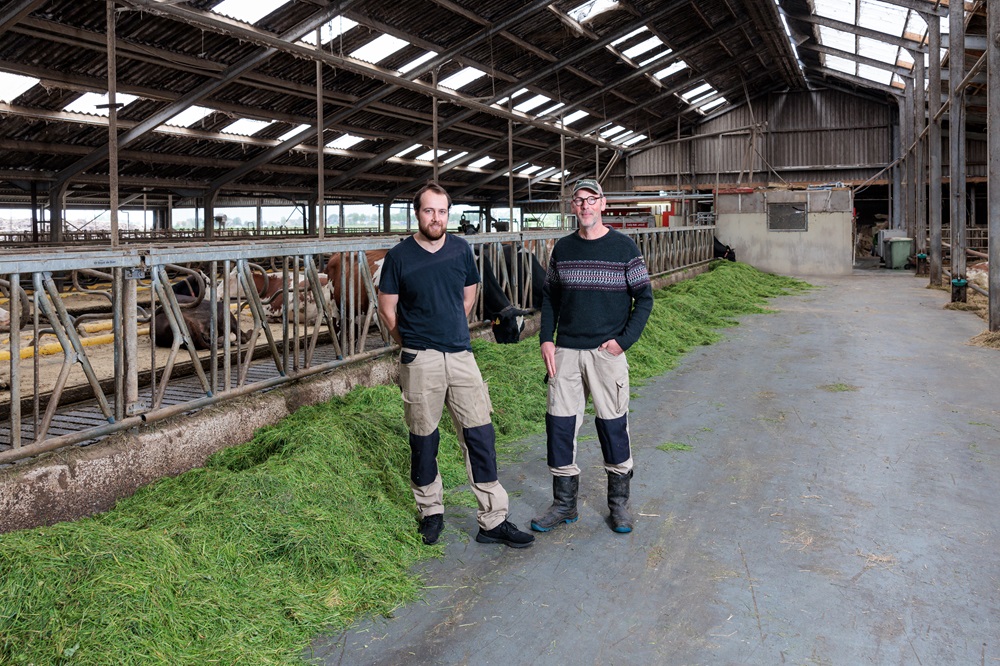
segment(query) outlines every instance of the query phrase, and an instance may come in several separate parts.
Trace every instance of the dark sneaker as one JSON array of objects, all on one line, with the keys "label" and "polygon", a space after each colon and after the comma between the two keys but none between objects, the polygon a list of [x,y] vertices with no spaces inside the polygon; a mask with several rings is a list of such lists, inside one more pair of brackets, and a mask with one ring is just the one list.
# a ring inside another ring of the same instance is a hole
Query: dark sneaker
[{"label": "dark sneaker", "polygon": [[491,530],[485,530],[480,528],[475,540],[480,543],[501,543],[513,548],[524,548],[529,546],[534,542],[535,538],[532,534],[518,530],[517,526],[509,521],[506,520]]},{"label": "dark sneaker", "polygon": [[434,514],[421,519],[418,531],[422,536],[424,545],[434,545],[438,540],[443,528],[443,514]]}]

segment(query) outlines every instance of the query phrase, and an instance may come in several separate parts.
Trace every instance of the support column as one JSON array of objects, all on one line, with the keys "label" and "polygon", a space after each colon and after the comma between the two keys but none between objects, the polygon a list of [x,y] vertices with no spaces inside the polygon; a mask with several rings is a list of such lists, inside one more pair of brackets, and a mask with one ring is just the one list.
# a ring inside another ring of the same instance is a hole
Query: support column
[{"label": "support column", "polygon": [[[966,267],[966,228],[967,224],[966,197],[966,145],[964,91],[959,89],[959,85],[965,74],[965,42],[964,9],[949,12],[949,92],[951,99],[949,119],[950,169],[951,252],[952,302],[967,302]],[[958,3],[958,8],[962,8],[964,4]]]},{"label": "support column", "polygon": [[987,7],[988,91],[988,124],[987,141],[988,163],[988,193],[989,275],[988,279],[989,291],[989,331],[994,332],[1000,330],[1000,128],[997,116],[1000,112],[1000,4],[995,2]]},{"label": "support column", "polygon": [[[903,226],[902,203],[903,199],[902,192],[902,181],[903,165],[901,161],[891,169],[890,224],[890,229],[899,229]],[[890,133],[891,150],[890,154],[893,160],[901,159],[902,151],[900,146],[902,142],[900,122],[897,122]],[[896,96],[900,120],[903,116],[903,98]]]},{"label": "support column", "polygon": [[915,208],[915,168],[914,153],[912,149],[914,138],[913,130],[914,124],[914,82],[912,78],[907,80],[904,101],[901,111],[900,123],[902,139],[901,146],[901,151],[904,157],[902,178],[903,184],[903,227],[908,238],[915,238]]},{"label": "support column", "polygon": [[204,236],[206,240],[210,240],[214,238],[215,232],[214,207],[217,195],[217,192],[211,192],[205,194],[204,201]]},{"label": "support column", "polygon": [[929,79],[928,109],[929,113],[928,143],[929,163],[929,186],[928,217],[930,238],[929,247],[929,284],[935,287],[941,285],[942,271],[942,162],[941,121],[936,117],[941,105],[941,83],[940,18],[936,15],[925,16],[927,21],[929,42],[928,46],[930,70]]},{"label": "support column", "polygon": [[926,122],[925,67],[923,53],[913,53],[915,62],[914,75],[914,134],[916,141],[914,156],[915,214],[915,253],[916,275],[927,275],[927,238],[926,181],[926,140],[921,138]]}]

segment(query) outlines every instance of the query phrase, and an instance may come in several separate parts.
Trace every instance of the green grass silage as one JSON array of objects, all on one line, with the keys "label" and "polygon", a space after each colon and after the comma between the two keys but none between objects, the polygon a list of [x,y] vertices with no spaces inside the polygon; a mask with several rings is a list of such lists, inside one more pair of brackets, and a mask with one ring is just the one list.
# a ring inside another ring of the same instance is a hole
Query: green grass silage
[{"label": "green grass silage", "polygon": [[[319,406],[303,408],[276,426],[262,429],[252,442],[218,453],[202,468],[148,486],[99,517],[0,535],[0,664],[294,664],[316,633],[344,627],[363,613],[386,613],[418,596],[420,582],[410,573],[413,563],[442,551],[419,544],[408,478],[409,453],[398,388],[363,388]],[[762,311],[766,298],[805,288],[801,282],[761,273],[740,263],[716,262],[708,273],[658,292],[652,317],[641,340],[628,352],[634,381],[670,370],[692,346],[710,344],[740,315]],[[544,430],[545,388],[536,337],[512,346],[475,342],[477,359],[490,387],[501,459],[516,440]],[[455,437],[445,416],[439,462],[447,489],[467,481]],[[459,492],[455,503],[469,503]]]}]

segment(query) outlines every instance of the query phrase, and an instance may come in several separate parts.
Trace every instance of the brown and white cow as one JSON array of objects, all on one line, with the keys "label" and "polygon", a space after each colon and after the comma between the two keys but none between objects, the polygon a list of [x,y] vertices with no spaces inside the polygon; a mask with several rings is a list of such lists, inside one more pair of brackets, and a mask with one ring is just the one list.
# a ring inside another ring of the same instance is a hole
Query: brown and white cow
[{"label": "brown and white cow", "polygon": [[[266,319],[270,322],[281,322],[286,289],[283,289],[285,282],[290,300],[297,289],[293,303],[297,303],[297,315],[300,322],[315,322],[318,310],[313,293],[307,278],[301,272],[297,288],[293,276],[290,272],[284,282],[280,273],[267,273],[255,270],[251,273],[255,289],[262,303]],[[231,272],[228,279],[231,299],[238,295],[244,299],[246,295],[235,272]],[[320,273],[318,276],[321,289],[326,287],[328,280],[327,275]],[[223,292],[223,283],[221,280],[216,288],[220,298]],[[293,313],[289,319],[295,318]]]},{"label": "brown and white cow", "polygon": [[[368,292],[362,280],[356,252],[334,253],[328,261],[326,269],[326,275],[328,279],[326,286],[326,294],[334,305],[335,316],[339,317],[339,312],[341,305],[341,281],[342,255],[348,257],[345,283],[350,295],[352,283],[354,296],[354,313],[363,313],[368,310],[369,302]],[[376,296],[381,276],[381,272],[387,249],[377,249],[365,251],[369,271],[375,288]],[[345,308],[349,306],[345,299]]]},{"label": "brown and white cow", "polygon": [[[179,294],[174,296],[178,302],[182,316],[196,349],[201,350],[210,349],[212,339],[210,335],[212,308],[215,308],[217,320],[217,330],[225,328],[225,332],[219,333],[219,345],[221,346],[224,336],[231,333],[237,336],[242,343],[246,343],[252,334],[240,330],[237,319],[221,301],[213,304],[208,299]],[[155,310],[155,324],[152,332],[154,345],[162,347],[171,347],[174,342],[174,334],[162,305]],[[185,346],[182,341],[181,346]]]}]

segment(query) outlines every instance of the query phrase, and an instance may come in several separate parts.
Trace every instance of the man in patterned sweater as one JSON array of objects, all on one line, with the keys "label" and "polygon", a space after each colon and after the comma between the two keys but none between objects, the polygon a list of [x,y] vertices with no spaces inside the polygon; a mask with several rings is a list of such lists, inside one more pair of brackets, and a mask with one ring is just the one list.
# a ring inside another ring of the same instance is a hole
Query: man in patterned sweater
[{"label": "man in patterned sweater", "polygon": [[604,225],[602,215],[607,203],[597,180],[583,179],[575,185],[571,207],[578,220],[578,231],[559,240],[553,249],[543,290],[540,336],[541,352],[547,371],[548,392],[546,421],[548,466],[553,476],[553,503],[543,515],[532,520],[531,529],[545,533],[563,522],[572,523],[578,519],[577,502],[580,469],[577,464],[577,435],[583,419],[588,394],[593,400],[596,426],[608,479],[608,502],[611,528],[618,533],[632,532],[633,519],[628,506],[633,468],[628,429],[629,383],[628,364],[624,353],[640,336],[653,306],[652,290],[645,262],[633,239]]}]

